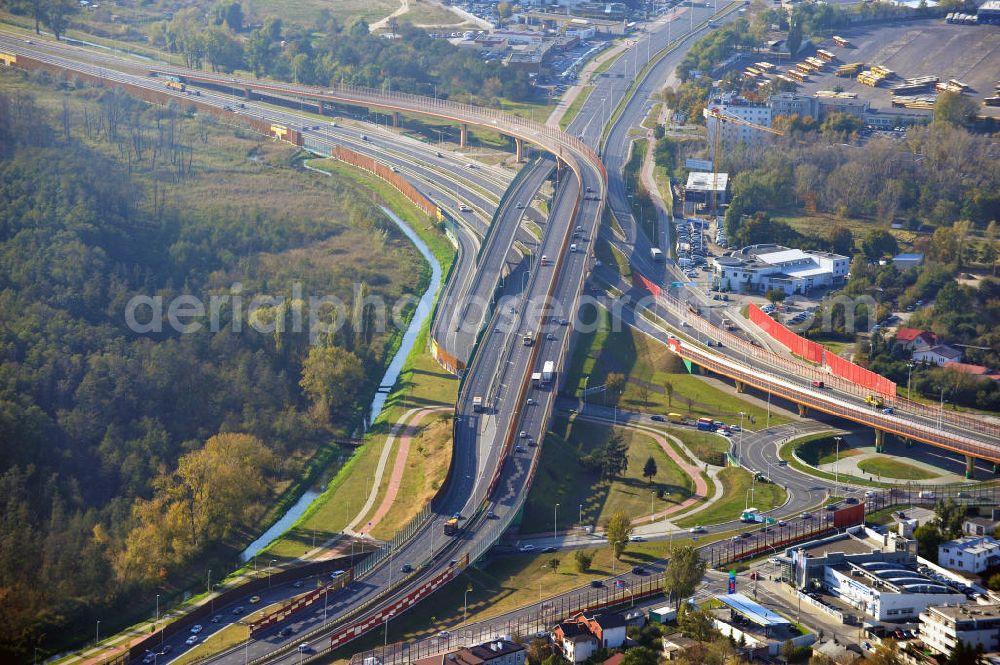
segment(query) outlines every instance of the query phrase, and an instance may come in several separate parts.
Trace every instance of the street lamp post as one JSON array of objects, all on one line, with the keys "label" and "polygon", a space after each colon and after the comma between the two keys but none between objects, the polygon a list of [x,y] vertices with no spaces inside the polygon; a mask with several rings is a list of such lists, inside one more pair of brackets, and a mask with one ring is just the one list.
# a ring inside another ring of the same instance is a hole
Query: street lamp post
[{"label": "street lamp post", "polygon": [[99,644],[100,640],[99,639],[99,629],[101,621],[102,620],[97,620],[96,623],[96,627],[95,644]]},{"label": "street lamp post", "polygon": [[943,385],[940,389],[940,401],[938,423],[938,429],[942,429],[943,413],[944,395],[945,389]]},{"label": "street lamp post", "polygon": [[912,370],[915,364],[911,362],[906,364],[908,368],[907,389],[907,399],[909,400],[911,397],[911,384]]},{"label": "street lamp post", "polygon": [[839,436],[834,437],[836,445],[835,462],[835,485],[839,485],[839,449],[841,441],[843,437]]},{"label": "street lamp post", "polygon": [[275,558],[270,560],[270,565],[268,568],[268,587],[272,586],[271,585],[271,576],[272,568],[276,562]]},{"label": "street lamp post", "polygon": [[553,538],[555,542],[557,535],[557,511],[560,504],[556,503],[554,506],[554,511],[553,534]]}]

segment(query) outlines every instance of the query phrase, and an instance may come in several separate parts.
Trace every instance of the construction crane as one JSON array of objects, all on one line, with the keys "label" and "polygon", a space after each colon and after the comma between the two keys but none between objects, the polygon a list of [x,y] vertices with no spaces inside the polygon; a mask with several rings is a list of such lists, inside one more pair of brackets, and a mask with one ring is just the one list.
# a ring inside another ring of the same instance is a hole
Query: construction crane
[{"label": "construction crane", "polygon": [[720,147],[722,128],[721,123],[729,123],[748,127],[779,136],[785,135],[783,131],[754,123],[732,115],[717,107],[711,107],[707,112],[710,117],[715,118],[717,122],[714,140],[712,167],[713,171],[712,190],[712,219],[716,220],[717,212],[718,158]]}]

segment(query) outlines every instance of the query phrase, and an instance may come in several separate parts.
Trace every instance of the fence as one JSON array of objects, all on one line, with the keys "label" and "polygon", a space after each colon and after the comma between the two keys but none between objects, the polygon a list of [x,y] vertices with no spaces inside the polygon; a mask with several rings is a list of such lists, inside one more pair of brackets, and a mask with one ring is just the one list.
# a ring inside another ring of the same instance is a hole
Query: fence
[{"label": "fence", "polygon": [[749,319],[771,337],[797,355],[811,362],[821,364],[823,361],[824,347],[817,343],[797,335],[787,328],[783,326],[765,313],[756,304],[750,304],[748,309]]},{"label": "fence", "polygon": [[443,220],[443,214],[439,207],[420,192],[408,181],[389,167],[371,157],[356,152],[341,145],[336,145],[331,151],[332,157],[368,172],[388,183],[396,189],[415,205],[433,218],[439,221]]},{"label": "fence", "polygon": [[[692,332],[723,342],[725,346],[746,358],[762,362],[771,367],[807,381],[823,381],[840,392],[863,397],[870,393],[869,389],[842,377],[831,374],[823,367],[814,367],[772,352],[714,325],[702,317],[692,313],[687,303],[662,290],[636,271],[632,274],[645,289],[656,297],[655,305],[669,314],[687,322]],[[909,414],[931,421],[947,423],[972,433],[984,434],[995,440],[1000,439],[1000,423],[917,403],[898,396],[887,396],[887,402],[895,408],[896,418],[866,418],[872,423],[882,420],[886,425],[878,428],[905,436],[901,431],[895,431],[888,424],[900,422],[900,415]],[[781,396],[804,404],[802,397],[807,394],[801,391],[793,393],[786,390]],[[850,417],[856,420],[861,411],[850,410]],[[769,391],[771,389],[747,379],[750,384]],[[907,429],[905,425],[900,425],[896,430]],[[731,357],[728,366],[735,367]],[[835,415],[844,415],[843,409]],[[818,400],[812,404],[820,405]],[[709,356],[714,359],[723,357]],[[982,459],[994,459],[988,456]]]},{"label": "fence", "polygon": [[827,350],[822,345],[797,335],[764,313],[757,305],[751,304],[749,308],[749,317],[751,321],[792,352],[809,361],[823,365],[835,376],[845,379],[851,383],[892,398],[896,396],[896,383],[878,374],[854,364]]}]

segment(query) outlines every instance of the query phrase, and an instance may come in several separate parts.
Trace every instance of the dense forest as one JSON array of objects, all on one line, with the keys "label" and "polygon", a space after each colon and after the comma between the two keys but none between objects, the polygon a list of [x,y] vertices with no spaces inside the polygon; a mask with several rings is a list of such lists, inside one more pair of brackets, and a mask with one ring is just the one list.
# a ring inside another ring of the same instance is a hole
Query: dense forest
[{"label": "dense forest", "polygon": [[132,296],[161,297],[166,304],[179,295],[242,295],[245,309],[255,295],[288,296],[301,281],[303,294],[334,295],[349,303],[357,292],[393,301],[427,281],[426,265],[386,218],[351,185],[295,173],[284,156],[256,138],[170,108],[151,107],[118,91],[39,87],[33,99],[19,74],[5,74],[0,80],[0,594],[0,658],[65,648],[93,631],[93,617],[143,618],[154,593],[179,594],[196,559],[199,566],[219,556],[231,565],[236,551],[259,534],[261,516],[322,445],[357,430],[398,332],[366,325],[371,313],[355,307],[348,325],[314,340],[286,325],[252,326],[251,322],[288,320],[296,303],[271,302],[238,326],[236,308],[223,308],[221,324],[184,334],[171,329],[140,335],[125,323]]}]

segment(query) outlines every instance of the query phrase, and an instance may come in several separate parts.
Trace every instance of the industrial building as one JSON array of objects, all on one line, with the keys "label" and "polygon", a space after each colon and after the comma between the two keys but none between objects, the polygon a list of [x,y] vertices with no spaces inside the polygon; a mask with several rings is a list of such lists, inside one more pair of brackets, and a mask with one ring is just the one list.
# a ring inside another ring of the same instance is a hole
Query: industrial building
[{"label": "industrial building", "polygon": [[845,605],[855,608],[860,614],[881,621],[897,621],[914,620],[931,605],[966,603],[966,595],[958,589],[958,581],[953,584],[927,576],[918,570],[915,541],[895,534],[882,534],[865,526],[850,528],[844,533],[788,549],[784,555],[789,567],[788,576],[799,589],[820,587]]},{"label": "industrial building", "polygon": [[989,568],[1000,565],[1000,542],[989,535],[978,537],[966,537],[941,543],[938,548],[938,564],[953,570],[974,573],[980,573]]},{"label": "industrial building", "polygon": [[757,292],[764,293],[772,289],[779,289],[788,294],[805,294],[814,288],[831,286],[842,282],[846,277],[850,267],[850,257],[826,252],[806,251],[768,244],[750,246],[713,259],[714,282],[720,289],[738,292]]},{"label": "industrial building", "polygon": [[937,652],[949,655],[959,641],[971,646],[982,646],[985,652],[1000,650],[1000,605],[949,605],[931,606],[919,615],[920,621],[920,639],[928,647]]}]

